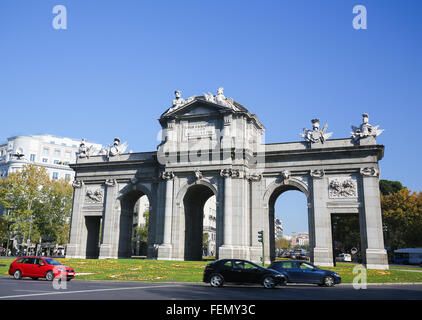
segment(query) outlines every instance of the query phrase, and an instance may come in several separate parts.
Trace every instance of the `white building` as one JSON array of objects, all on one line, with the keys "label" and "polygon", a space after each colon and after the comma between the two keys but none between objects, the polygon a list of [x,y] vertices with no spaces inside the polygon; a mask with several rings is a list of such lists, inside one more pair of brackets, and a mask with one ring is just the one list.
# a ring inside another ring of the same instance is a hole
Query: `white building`
[{"label": "white building", "polygon": [[[12,173],[21,169],[24,165],[33,164],[46,168],[51,179],[65,179],[70,181],[74,181],[74,172],[68,165],[76,162],[77,154],[79,150],[80,140],[58,137],[50,135],[31,135],[29,136],[16,136],[7,138],[7,142],[0,143],[0,177],[5,177]],[[94,145],[94,148],[101,149],[102,145],[88,142],[87,147]]]},{"label": "white building", "polygon": [[275,240],[278,240],[282,238],[283,237],[283,233],[282,220],[278,218],[274,218],[274,230]]},{"label": "white building", "polygon": [[309,233],[307,232],[300,232],[297,234],[294,232],[292,232],[291,239],[291,245],[292,247],[299,246],[305,246],[309,244]]},{"label": "white building", "polygon": [[206,256],[214,256],[216,253],[216,197],[212,195],[207,201],[204,206],[203,213],[203,234],[207,234],[207,250],[203,249],[203,254]]}]

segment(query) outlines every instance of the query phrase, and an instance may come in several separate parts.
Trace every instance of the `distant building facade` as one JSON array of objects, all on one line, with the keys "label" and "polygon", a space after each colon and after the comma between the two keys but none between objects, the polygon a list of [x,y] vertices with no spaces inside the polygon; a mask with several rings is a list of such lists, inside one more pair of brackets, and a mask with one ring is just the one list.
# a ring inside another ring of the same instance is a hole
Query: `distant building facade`
[{"label": "distant building facade", "polygon": [[299,246],[305,246],[309,245],[309,233],[307,232],[301,232],[297,234],[294,231],[291,236],[291,245],[292,247]]},{"label": "distant building facade", "polygon": [[[75,163],[79,148],[80,140],[68,138],[59,137],[51,135],[30,135],[28,136],[15,136],[7,138],[6,142],[0,143],[0,177],[6,177],[11,173],[19,171],[24,165],[31,164],[46,168],[50,178],[55,180],[62,179],[73,181],[75,175],[73,169],[68,165]],[[101,144],[91,143],[87,143],[89,147],[93,144],[95,148],[101,148]]]},{"label": "distant building facade", "polygon": [[279,239],[283,238],[283,231],[282,220],[278,218],[275,218],[274,221],[274,228],[275,240],[279,240]]},{"label": "distant building facade", "polygon": [[204,206],[203,213],[204,214],[203,221],[203,236],[207,238],[206,243],[204,243],[203,254],[205,256],[214,256],[216,252],[216,197],[212,195],[207,201]]}]

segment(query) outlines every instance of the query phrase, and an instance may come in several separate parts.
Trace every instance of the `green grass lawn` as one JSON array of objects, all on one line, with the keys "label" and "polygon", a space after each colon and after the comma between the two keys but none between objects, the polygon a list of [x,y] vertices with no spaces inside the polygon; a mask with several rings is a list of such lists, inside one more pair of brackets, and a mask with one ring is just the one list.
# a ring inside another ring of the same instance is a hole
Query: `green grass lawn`
[{"label": "green grass lawn", "polygon": [[[56,259],[66,265],[74,268],[77,274],[76,279],[95,280],[122,280],[163,282],[164,281],[189,282],[201,282],[204,268],[208,261],[174,261],[152,260],[130,259],[121,259],[117,260],[113,259],[98,260],[92,259]],[[367,270],[368,283],[405,282],[422,282],[422,272],[417,272],[397,271],[401,267],[395,266],[387,270]],[[336,272],[341,275],[343,283],[352,283],[354,278],[353,269],[356,265],[342,263],[338,263],[336,267],[322,267]],[[0,259],[0,276],[8,276],[8,270],[10,263],[15,259]],[[410,270],[418,270],[422,271],[422,268],[414,268]]]}]

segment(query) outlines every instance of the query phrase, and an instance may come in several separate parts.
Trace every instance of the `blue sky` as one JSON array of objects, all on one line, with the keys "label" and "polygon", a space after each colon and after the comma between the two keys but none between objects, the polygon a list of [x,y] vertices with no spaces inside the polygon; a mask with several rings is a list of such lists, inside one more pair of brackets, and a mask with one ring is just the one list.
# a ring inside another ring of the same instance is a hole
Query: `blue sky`
[{"label": "blue sky", "polygon": [[[108,144],[117,136],[129,143],[129,148],[135,152],[155,150],[160,127],[157,119],[164,110],[170,106],[174,90],[179,89],[184,97],[215,91],[222,85],[226,96],[232,97],[257,115],[266,128],[266,142],[299,141],[302,127],[311,127],[310,119],[317,117],[334,133],[332,138],[350,137],[350,125],[360,125],[362,112],[370,113],[370,124],[379,124],[384,131],[377,141],[385,146],[385,157],[380,163],[382,178],[400,181],[412,190],[421,191],[421,147],[420,133],[422,90],[422,18],[422,2],[415,0],[400,1],[378,0],[293,0],[255,1],[225,0],[202,1],[194,0],[170,1],[110,0],[106,1],[58,0],[1,0],[0,5],[0,106],[1,114],[0,141],[10,136],[45,133]],[[288,193],[277,201],[277,214],[285,220],[288,232],[307,230],[306,201],[300,197],[288,200]],[[352,28],[353,8],[358,3],[366,6],[368,14],[368,30],[356,30]],[[67,30],[55,30],[52,26],[54,5],[64,5],[67,9]]]}]

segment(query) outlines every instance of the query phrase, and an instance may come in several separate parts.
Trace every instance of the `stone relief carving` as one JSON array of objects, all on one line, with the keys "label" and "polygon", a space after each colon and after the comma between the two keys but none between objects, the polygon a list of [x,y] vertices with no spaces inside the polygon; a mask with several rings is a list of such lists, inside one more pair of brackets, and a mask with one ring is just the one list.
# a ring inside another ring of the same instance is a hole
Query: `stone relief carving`
[{"label": "stone relief carving", "polygon": [[329,197],[332,198],[346,198],[357,197],[357,184],[355,180],[351,178],[330,178],[329,181]]},{"label": "stone relief carving", "polygon": [[[103,200],[104,194],[102,189],[100,188],[96,188],[98,189],[88,189],[86,192],[86,196],[91,200],[92,200],[91,202],[101,203]],[[89,200],[87,199],[88,201],[86,202],[89,202]]]},{"label": "stone relief carving", "polygon": [[379,170],[377,168],[373,167],[365,167],[367,168],[362,168],[360,169],[360,173],[365,176],[378,176],[379,174]]},{"label": "stone relief carving", "polygon": [[323,169],[315,169],[310,171],[310,175],[314,178],[320,178],[324,177],[325,173]]},{"label": "stone relief carving", "polygon": [[369,122],[369,115],[363,112],[362,117],[362,123],[359,127],[351,126],[352,130],[351,135],[352,139],[356,141],[363,138],[370,137],[374,137],[374,138],[381,134],[384,130],[382,130],[378,129],[379,125],[375,126],[372,126]]},{"label": "stone relief carving", "polygon": [[313,125],[313,129],[309,130],[305,128],[303,128],[304,134],[301,135],[307,142],[314,143],[318,142],[323,143],[329,138],[330,138],[333,133],[326,133],[326,131],[328,126],[326,123],[323,127],[321,131],[319,128],[319,119],[312,119],[311,121]]}]

